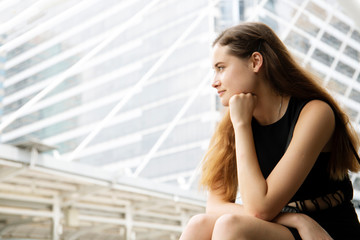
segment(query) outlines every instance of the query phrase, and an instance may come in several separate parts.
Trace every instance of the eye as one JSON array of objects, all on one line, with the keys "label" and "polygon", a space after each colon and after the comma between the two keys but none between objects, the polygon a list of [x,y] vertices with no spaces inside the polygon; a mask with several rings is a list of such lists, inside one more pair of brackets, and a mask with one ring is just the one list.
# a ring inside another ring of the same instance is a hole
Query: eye
[{"label": "eye", "polygon": [[217,70],[219,71],[223,71],[225,67],[221,66],[217,66]]}]

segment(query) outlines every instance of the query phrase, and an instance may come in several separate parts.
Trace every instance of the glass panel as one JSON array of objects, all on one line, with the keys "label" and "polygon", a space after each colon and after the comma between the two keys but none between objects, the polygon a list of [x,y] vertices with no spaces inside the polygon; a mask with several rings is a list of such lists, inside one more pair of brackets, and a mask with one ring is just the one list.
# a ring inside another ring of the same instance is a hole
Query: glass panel
[{"label": "glass panel", "polygon": [[356,101],[356,102],[360,102],[360,92],[354,89],[353,89],[350,94],[350,98]]},{"label": "glass panel", "polygon": [[335,79],[331,78],[326,87],[331,90],[338,93],[343,95],[344,94],[345,94],[347,87],[348,86],[344,84]]},{"label": "glass panel", "polygon": [[201,141],[210,137],[209,130],[210,128],[211,130],[211,122],[203,122],[194,121],[182,124],[178,124],[173,130],[166,140],[161,146],[159,149],[159,151],[169,148],[175,147],[180,145],[187,144],[191,142]]},{"label": "glass panel", "polygon": [[359,42],[360,42],[360,32],[356,30],[354,30],[351,36],[351,38]]},{"label": "glass panel", "polygon": [[[77,57],[74,56],[57,63],[26,78],[6,88],[6,94],[11,94],[19,91],[20,90],[33,85],[34,84],[47,79],[56,75],[68,69],[69,68],[77,61]],[[9,70],[7,77],[20,73],[20,74],[28,67],[22,67],[23,63],[22,63]]]},{"label": "glass panel", "polygon": [[358,177],[360,176],[356,177],[355,181],[353,183],[354,188],[358,190],[359,192],[360,188],[360,177]]},{"label": "glass panel", "polygon": [[36,92],[28,96],[22,98],[9,104],[4,106],[3,108],[4,112],[4,114],[8,114],[14,111],[15,111],[21,107],[33,98],[38,92]]},{"label": "glass panel", "polygon": [[320,72],[314,68],[312,67],[311,62],[307,64],[306,63],[305,69],[309,71],[313,76],[314,80],[319,84],[322,85],[326,76],[326,75]]},{"label": "glass panel", "polygon": [[358,62],[360,62],[360,53],[355,49],[349,46],[346,46],[345,51],[344,49],[344,54],[345,54],[351,58],[357,61]]},{"label": "glass panel", "polygon": [[268,0],[264,6],[264,8],[270,11],[271,12],[276,13],[276,8],[277,2],[275,5],[274,0]]},{"label": "glass panel", "polygon": [[342,62],[339,62],[336,67],[336,71],[337,71],[351,78],[354,74],[355,73],[355,69],[346,64]]},{"label": "glass panel", "polygon": [[306,32],[313,36],[316,36],[318,33],[320,29],[319,27],[312,23],[311,18],[310,18],[307,16],[302,14],[299,18],[296,24],[296,26],[300,28]]},{"label": "glass panel", "polygon": [[[196,168],[197,160],[202,158],[203,152],[199,147],[194,149],[189,149],[189,150],[158,157],[154,157],[148,164],[140,176],[147,177],[156,177],[163,176],[170,173],[177,173],[181,171],[188,171]],[[177,163],[181,162],[181,164]]]},{"label": "glass panel", "polygon": [[259,17],[260,22],[262,22],[269,26],[271,28],[279,35],[279,23],[275,20],[269,16],[265,15],[267,16],[260,17],[262,16]]},{"label": "glass panel", "polygon": [[350,29],[350,26],[345,23],[337,18],[335,17],[333,17],[330,22],[330,25],[334,26],[333,27],[346,34]]},{"label": "glass panel", "polygon": [[69,152],[75,149],[80,144],[84,137],[82,136],[83,137],[76,138],[60,143],[56,145],[57,149],[59,152],[61,154]]},{"label": "glass panel", "polygon": [[306,10],[307,10],[313,14],[317,17],[321,18],[321,19],[325,20],[327,16],[327,14],[326,10],[322,8],[316,4],[312,2],[309,2],[309,3],[306,8]]},{"label": "glass panel", "polygon": [[339,49],[342,43],[340,40],[330,34],[326,32],[325,32],[321,38],[322,41],[326,43],[332,47],[336,49]]},{"label": "glass panel", "polygon": [[265,5],[264,8],[277,15],[287,21],[291,21],[296,12],[296,10],[283,1],[279,0],[276,1],[272,0],[268,0]]},{"label": "glass panel", "polygon": [[315,49],[314,53],[313,53],[312,57],[322,63],[323,63],[328,66],[332,66],[331,65],[334,60],[334,57],[333,57],[322,51],[318,49]]},{"label": "glass panel", "polygon": [[38,64],[42,62],[47,61],[51,58],[63,52],[65,47],[61,45],[63,44],[56,44],[41,52],[33,57],[22,62],[9,69],[7,72],[7,76],[10,77],[22,71]]},{"label": "glass panel", "polygon": [[57,123],[56,124],[45,127],[37,131],[31,133],[28,135],[34,137],[37,139],[42,139],[60,134],[64,132],[68,131],[72,129],[76,129],[78,126],[78,119],[79,118],[75,117],[68,120]]},{"label": "glass panel", "polygon": [[358,113],[356,110],[347,106],[345,106],[344,109],[347,114],[349,117],[351,121],[355,121],[357,117]]},{"label": "glass panel", "polygon": [[296,49],[305,54],[307,53],[310,48],[311,45],[308,39],[305,37],[295,32],[291,31],[287,37],[284,42],[285,44],[290,46]]}]

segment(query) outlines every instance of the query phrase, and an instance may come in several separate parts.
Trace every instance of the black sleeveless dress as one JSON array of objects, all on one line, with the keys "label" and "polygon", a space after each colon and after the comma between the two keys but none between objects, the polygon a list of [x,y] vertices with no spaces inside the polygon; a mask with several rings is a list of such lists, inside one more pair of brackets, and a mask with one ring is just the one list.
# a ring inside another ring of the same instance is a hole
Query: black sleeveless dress
[{"label": "black sleeveless dress", "polygon": [[[353,195],[353,190],[351,182],[348,178],[341,181],[337,181],[330,179],[327,168],[331,153],[321,152],[315,164],[304,182],[289,202],[312,199],[332,194],[339,190],[343,191],[345,201],[340,205],[325,210],[321,210],[310,212],[303,212],[311,217],[315,220],[336,240],[360,240],[360,225],[354,208],[351,202]],[[267,178],[278,162],[286,151],[289,134],[291,131],[292,122],[297,121],[299,107],[300,108],[305,105],[307,101],[291,98],[289,102],[287,110],[283,117],[278,121],[273,124],[262,126],[253,118],[252,127],[256,151],[260,167],[264,177]],[[295,239],[301,239],[298,233],[295,229],[289,228]]]}]

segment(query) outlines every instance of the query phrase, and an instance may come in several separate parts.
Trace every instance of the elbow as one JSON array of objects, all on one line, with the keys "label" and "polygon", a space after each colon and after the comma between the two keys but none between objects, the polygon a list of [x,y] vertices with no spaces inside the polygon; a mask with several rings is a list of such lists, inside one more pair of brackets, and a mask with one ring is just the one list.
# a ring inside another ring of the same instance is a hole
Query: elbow
[{"label": "elbow", "polygon": [[253,217],[266,221],[272,221],[276,216],[275,214],[269,211],[265,210],[251,210],[253,211],[248,211],[248,214]]},{"label": "elbow", "polygon": [[252,215],[255,217],[262,220],[266,221],[270,221],[274,218],[269,215],[269,214],[262,212],[256,212]]}]

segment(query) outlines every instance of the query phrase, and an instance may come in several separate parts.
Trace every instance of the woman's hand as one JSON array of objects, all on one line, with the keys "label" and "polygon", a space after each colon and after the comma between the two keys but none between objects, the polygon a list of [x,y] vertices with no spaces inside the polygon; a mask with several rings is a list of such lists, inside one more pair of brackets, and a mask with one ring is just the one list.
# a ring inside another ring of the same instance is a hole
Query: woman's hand
[{"label": "woman's hand", "polygon": [[273,222],[297,229],[301,237],[301,239],[306,240],[333,240],[333,238],[314,220],[310,217],[304,214],[298,213],[280,213],[273,221]]},{"label": "woman's hand", "polygon": [[229,101],[230,115],[232,123],[234,126],[240,124],[251,124],[251,122],[253,114],[257,101],[257,100],[256,96],[250,93],[240,93],[242,94],[237,94],[232,96]]}]

